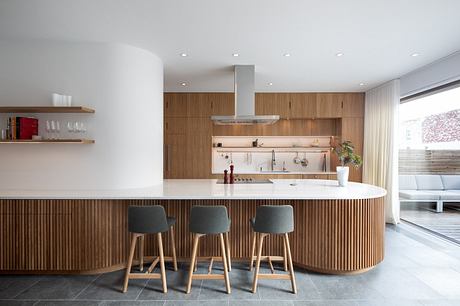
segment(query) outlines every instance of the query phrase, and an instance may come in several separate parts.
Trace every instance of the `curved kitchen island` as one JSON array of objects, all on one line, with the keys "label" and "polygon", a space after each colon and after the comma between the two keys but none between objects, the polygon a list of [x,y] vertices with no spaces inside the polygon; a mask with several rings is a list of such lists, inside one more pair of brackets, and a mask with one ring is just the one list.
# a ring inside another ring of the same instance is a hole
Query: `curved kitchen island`
[{"label": "curved kitchen island", "polygon": [[[249,259],[252,234],[248,219],[255,215],[256,206],[266,204],[289,204],[294,207],[295,219],[295,230],[290,236],[294,265],[321,273],[340,274],[366,272],[384,259],[384,197],[387,191],[378,187],[357,183],[349,183],[348,187],[337,187],[337,181],[323,180],[273,180],[273,184],[241,184],[229,185],[217,184],[215,180],[164,180],[162,184],[146,188],[125,190],[52,191],[0,190],[0,273],[96,273],[125,268],[129,246],[129,235],[127,231],[127,206],[163,204],[168,214],[177,218],[175,233],[176,248],[179,259],[186,260],[191,254],[191,235],[188,230],[188,218],[192,205],[226,205],[232,222],[230,237],[232,260],[245,260]],[[218,240],[210,236],[200,243],[199,257],[219,254]],[[274,236],[265,243],[264,254],[283,255],[282,240]],[[145,250],[146,255],[154,255],[157,249],[154,237],[146,237]],[[168,235],[164,235],[166,254],[170,253]]]}]

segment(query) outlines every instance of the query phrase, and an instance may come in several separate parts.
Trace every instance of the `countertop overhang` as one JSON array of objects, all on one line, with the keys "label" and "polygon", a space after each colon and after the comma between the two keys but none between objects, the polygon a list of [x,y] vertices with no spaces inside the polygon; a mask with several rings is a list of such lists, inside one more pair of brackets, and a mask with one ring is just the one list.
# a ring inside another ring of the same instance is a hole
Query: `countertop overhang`
[{"label": "countertop overhang", "polygon": [[15,189],[0,190],[0,199],[121,199],[146,199],[179,200],[219,199],[232,200],[271,200],[296,199],[300,200],[329,199],[339,200],[344,199],[366,199],[379,198],[386,195],[386,190],[376,186],[361,183],[349,182],[347,187],[339,187],[337,181],[331,180],[296,179],[272,179],[273,184],[235,184],[231,185],[217,184],[215,179],[166,179],[162,183],[144,188],[108,190],[24,190]]}]

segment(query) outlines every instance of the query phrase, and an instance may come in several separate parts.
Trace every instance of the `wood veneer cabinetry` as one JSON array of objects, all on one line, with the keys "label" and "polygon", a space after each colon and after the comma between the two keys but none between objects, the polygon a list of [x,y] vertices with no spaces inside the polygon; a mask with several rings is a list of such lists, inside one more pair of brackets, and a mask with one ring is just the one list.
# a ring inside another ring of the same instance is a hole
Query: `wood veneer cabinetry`
[{"label": "wood veneer cabinetry", "polygon": [[[234,115],[234,93],[165,93],[164,144],[165,142],[164,173],[164,178],[212,178],[211,170],[212,136],[331,136],[337,136],[337,140],[351,140],[355,144],[358,153],[362,155],[363,139],[364,93],[256,93],[256,114],[279,114],[283,119],[272,125],[246,125],[227,126],[213,125],[210,119],[210,115]],[[361,170],[352,169],[350,173],[350,181],[361,181]],[[332,170],[337,164],[337,160],[332,158]],[[326,178],[332,179],[333,175]],[[273,174],[269,177],[275,178]]]},{"label": "wood veneer cabinetry", "polygon": [[[188,226],[191,207],[195,205],[225,205],[232,220],[230,246],[231,258],[246,260],[250,255],[252,231],[248,220],[254,216],[257,206],[261,204],[280,205],[288,204],[293,206],[296,226],[295,231],[290,235],[294,265],[320,272],[336,274],[362,272],[371,268],[384,259],[384,207],[383,198],[368,199],[340,200],[266,200],[262,201],[246,200],[57,200],[0,200],[0,274],[13,273],[97,273],[125,268],[127,262],[129,246],[129,234],[127,228],[127,209],[129,205],[164,205],[167,214],[177,218],[174,234],[178,243],[177,254],[179,260],[188,262],[192,248],[192,241]],[[200,244],[199,256],[215,256],[220,253],[218,240],[212,237],[205,237]],[[263,254],[282,254],[282,240],[278,237],[274,237],[265,245]],[[157,243],[154,235],[146,235],[143,253],[148,256],[157,255]],[[170,235],[164,235],[165,252],[170,254]]]}]

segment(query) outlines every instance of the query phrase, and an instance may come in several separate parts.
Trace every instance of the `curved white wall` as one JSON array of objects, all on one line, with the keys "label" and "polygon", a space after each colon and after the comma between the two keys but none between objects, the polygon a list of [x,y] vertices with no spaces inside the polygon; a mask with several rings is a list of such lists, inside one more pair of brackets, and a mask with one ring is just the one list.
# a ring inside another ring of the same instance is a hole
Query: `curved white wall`
[{"label": "curved white wall", "polygon": [[[161,60],[152,53],[130,46],[115,44],[84,43],[40,42],[31,43],[0,41],[0,106],[19,105],[51,105],[51,93],[56,92],[72,95],[74,105],[90,106],[96,110],[96,114],[37,114],[43,134],[44,119],[60,120],[63,131],[61,137],[68,135],[64,125],[68,120],[85,122],[88,128],[87,137],[95,139],[97,143],[90,145],[54,144],[0,144],[0,189],[10,188],[17,189],[111,189],[144,187],[160,182],[163,177],[163,68]],[[1,129],[6,127],[6,115],[2,115],[0,119]]]}]

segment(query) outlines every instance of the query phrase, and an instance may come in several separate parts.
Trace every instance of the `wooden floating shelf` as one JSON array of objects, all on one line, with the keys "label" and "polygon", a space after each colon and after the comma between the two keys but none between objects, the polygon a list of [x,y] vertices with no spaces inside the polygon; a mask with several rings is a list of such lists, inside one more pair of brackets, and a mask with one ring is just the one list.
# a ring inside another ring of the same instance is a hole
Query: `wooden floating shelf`
[{"label": "wooden floating shelf", "polygon": [[95,143],[95,140],[89,139],[43,139],[41,140],[4,140],[0,141],[0,144],[37,144],[44,143],[75,144],[91,144]]},{"label": "wooden floating shelf", "polygon": [[46,106],[2,106],[0,109],[0,113],[95,113],[95,110],[87,107],[81,106],[62,107]]}]

